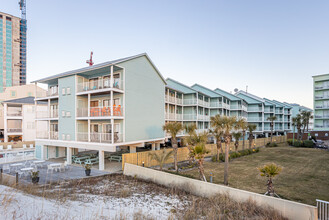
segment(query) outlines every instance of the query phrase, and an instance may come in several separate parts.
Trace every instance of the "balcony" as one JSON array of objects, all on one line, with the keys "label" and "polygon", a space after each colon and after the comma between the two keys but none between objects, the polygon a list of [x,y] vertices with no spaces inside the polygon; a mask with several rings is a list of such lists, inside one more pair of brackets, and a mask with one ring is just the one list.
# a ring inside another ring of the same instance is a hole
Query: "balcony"
[{"label": "balcony", "polygon": [[59,92],[58,94],[58,89],[56,90],[47,90],[45,94],[43,93],[37,93],[37,99],[47,99],[58,98]]},{"label": "balcony", "polygon": [[173,104],[180,104],[180,106],[183,102],[184,101],[180,98],[176,98],[173,96],[168,95],[170,96],[166,95],[165,95],[165,101],[168,102],[172,103]]},{"label": "balcony", "polygon": [[77,88],[77,92],[80,93],[93,91],[98,92],[111,89],[122,90],[123,90],[123,80],[122,80],[119,78],[114,78],[113,84],[111,85],[110,81],[111,80],[102,78],[97,80],[91,81],[78,83]]},{"label": "balcony", "polygon": [[184,120],[196,120],[197,119],[197,115],[195,114],[184,114],[183,117]]},{"label": "balcony", "polygon": [[247,121],[250,122],[262,122],[262,117],[248,117]]},{"label": "balcony", "polygon": [[199,98],[198,102],[199,106],[208,107],[210,107],[210,103],[206,101],[200,100]]},{"label": "balcony", "polygon": [[212,107],[217,108],[215,107],[219,108],[222,107],[222,103],[220,102],[210,102],[210,107]]},{"label": "balcony", "polygon": [[37,111],[36,118],[39,119],[45,119],[54,118],[52,119],[58,118],[58,110],[54,110],[52,111]]},{"label": "balcony", "polygon": [[51,132],[45,131],[38,131],[36,136],[38,140],[39,139],[43,139],[58,140],[58,131],[49,131]]},{"label": "balcony", "polygon": [[22,128],[7,128],[7,133],[22,133]]},{"label": "balcony", "polygon": [[116,117],[123,117],[123,107],[119,106],[113,106],[113,114],[111,114],[111,107],[107,106],[101,107],[91,107],[90,110],[90,116],[88,116],[88,108],[78,108],[77,111],[77,117]]},{"label": "balcony", "polygon": [[165,116],[166,120],[175,120],[175,113],[166,113]]},{"label": "balcony", "polygon": [[114,142],[112,142],[112,133],[90,133],[90,135],[87,134],[89,133],[83,133],[79,132],[81,133],[77,133],[77,141],[85,142],[104,143],[108,143],[110,144],[115,143],[119,143],[123,141],[123,135],[119,133],[114,133]]},{"label": "balcony", "polygon": [[253,107],[249,107],[248,109],[247,107],[248,112],[262,112],[262,108],[261,108],[257,107],[259,108],[255,107],[257,108]]},{"label": "balcony", "polygon": [[283,111],[281,110],[277,110],[276,109],[275,114],[283,114]]},{"label": "balcony", "polygon": [[318,100],[325,99],[329,99],[329,96],[317,95],[315,95],[315,99]]},{"label": "balcony", "polygon": [[324,85],[320,86],[316,86],[314,87],[316,91],[317,90],[329,89],[329,85]]},{"label": "balcony", "polygon": [[196,105],[197,103],[197,99],[184,99],[183,102],[184,105]]}]

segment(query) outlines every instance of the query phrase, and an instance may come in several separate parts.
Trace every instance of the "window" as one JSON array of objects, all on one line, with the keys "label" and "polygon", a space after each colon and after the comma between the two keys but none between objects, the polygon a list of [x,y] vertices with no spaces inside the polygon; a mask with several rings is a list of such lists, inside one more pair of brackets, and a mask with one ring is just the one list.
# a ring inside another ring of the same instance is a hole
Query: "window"
[{"label": "window", "polygon": [[11,91],[11,97],[16,97],[16,91]]},{"label": "window", "polygon": [[66,140],[70,140],[70,135],[68,135],[70,134],[66,135]]},{"label": "window", "polygon": [[65,111],[62,111],[62,117],[65,117],[66,115]]},{"label": "window", "polygon": [[62,140],[65,140],[65,134],[62,134]]},{"label": "window", "polygon": [[71,94],[70,89],[70,87],[69,87],[67,88],[66,89],[66,94],[69,95]]},{"label": "window", "polygon": [[66,117],[71,117],[70,111],[67,111],[66,113]]},{"label": "window", "polygon": [[65,95],[66,91],[65,88],[62,88],[62,95]]}]

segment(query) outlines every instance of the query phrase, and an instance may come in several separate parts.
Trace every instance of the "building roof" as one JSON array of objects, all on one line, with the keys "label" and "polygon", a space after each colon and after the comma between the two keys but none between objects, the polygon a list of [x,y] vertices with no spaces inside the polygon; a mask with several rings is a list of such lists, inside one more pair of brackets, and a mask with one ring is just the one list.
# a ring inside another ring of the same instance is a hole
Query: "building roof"
[{"label": "building roof", "polygon": [[0,14],[10,17],[15,17],[13,18],[22,19],[20,17],[16,16],[3,12],[0,11]]},{"label": "building roof", "polygon": [[170,78],[167,78],[166,81],[169,88],[179,91],[185,94],[197,93],[197,91],[193,89],[188,86],[177,81]]},{"label": "building roof", "polygon": [[201,93],[206,94],[204,95],[208,96],[212,98],[216,98],[221,97],[223,96],[215,92],[210,89],[198,84],[195,84],[190,87],[196,90]]},{"label": "building roof", "polygon": [[218,88],[217,87],[214,91],[219,94],[226,97],[232,101],[238,101],[243,99],[241,98],[236,96],[230,93]]},{"label": "building roof", "polygon": [[325,73],[323,74],[314,75],[311,77],[315,78],[316,77],[329,75],[329,73]]},{"label": "building roof", "polygon": [[[4,101],[1,103],[6,103],[21,104],[35,104],[34,99],[34,97],[33,96],[30,96],[26,97],[17,99],[13,99]],[[37,101],[38,104],[47,104],[47,102]]]},{"label": "building roof", "polygon": [[242,98],[249,104],[260,104],[264,102],[265,101],[261,98],[257,96],[253,95],[249,93],[243,92],[245,91],[239,90],[241,91],[238,91],[235,95]]},{"label": "building roof", "polygon": [[51,76],[36,80],[31,83],[35,83],[37,82],[41,83],[50,80],[67,76],[75,75],[81,73],[98,69],[114,65],[134,59],[144,56],[146,57],[155,69],[159,75],[162,80],[166,83],[166,81],[160,72],[146,53],[141,53],[143,54],[140,54],[115,60],[110,61],[98,64],[91,66],[86,67],[74,70],[69,71]]}]

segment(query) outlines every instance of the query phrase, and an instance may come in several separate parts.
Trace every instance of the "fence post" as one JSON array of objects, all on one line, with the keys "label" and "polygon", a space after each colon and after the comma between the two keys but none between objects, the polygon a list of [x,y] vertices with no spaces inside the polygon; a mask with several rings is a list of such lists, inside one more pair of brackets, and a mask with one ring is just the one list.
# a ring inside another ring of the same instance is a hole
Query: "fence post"
[{"label": "fence post", "polygon": [[18,172],[16,172],[16,183],[17,185],[19,180],[18,176]]}]

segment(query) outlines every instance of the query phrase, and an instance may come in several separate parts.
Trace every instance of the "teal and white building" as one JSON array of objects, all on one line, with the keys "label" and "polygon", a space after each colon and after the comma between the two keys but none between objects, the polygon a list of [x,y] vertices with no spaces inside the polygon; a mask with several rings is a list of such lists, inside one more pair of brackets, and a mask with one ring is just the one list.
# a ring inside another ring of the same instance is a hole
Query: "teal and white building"
[{"label": "teal and white building", "polygon": [[[42,83],[48,86],[47,97],[36,97],[36,101],[46,101],[48,106],[47,111],[37,112],[37,128],[36,151],[39,158],[47,159],[66,156],[70,164],[72,154],[82,150],[95,150],[99,152],[99,169],[104,170],[104,152],[114,152],[124,149],[130,149],[130,152],[136,152],[136,147],[143,147],[147,143],[151,144],[153,149],[159,149],[165,138],[162,128],[165,122],[165,112],[163,108],[165,104],[165,92],[166,81],[146,53],[112,61],[62,73],[34,81],[35,85]],[[38,126],[47,124],[47,131],[39,131]]]},{"label": "teal and white building", "polygon": [[314,115],[314,130],[321,131],[325,131],[329,130],[329,74],[324,74],[320,75],[317,75],[313,76],[313,95]]}]

